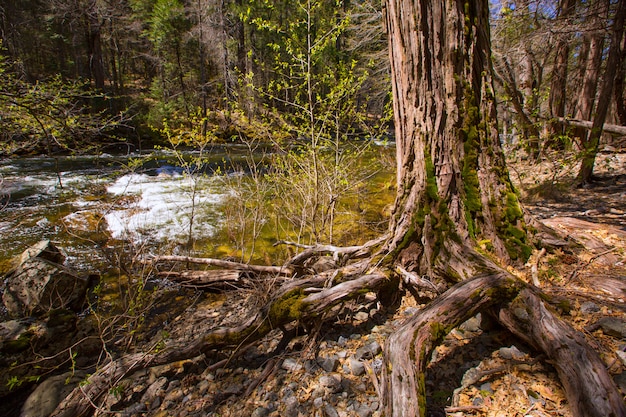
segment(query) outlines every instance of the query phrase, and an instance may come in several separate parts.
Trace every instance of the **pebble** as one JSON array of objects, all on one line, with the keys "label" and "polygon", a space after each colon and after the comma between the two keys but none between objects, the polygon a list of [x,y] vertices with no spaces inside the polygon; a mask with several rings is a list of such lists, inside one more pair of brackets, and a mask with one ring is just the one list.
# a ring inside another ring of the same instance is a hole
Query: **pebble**
[{"label": "pebble", "polygon": [[263,407],[258,407],[252,412],[251,417],[266,417],[268,416],[270,412],[267,408]]},{"label": "pebble", "polygon": [[340,374],[334,373],[333,374],[323,375],[318,380],[320,386],[325,389],[333,393],[341,392],[342,386],[342,378]]},{"label": "pebble", "polygon": [[299,371],[303,369],[303,365],[294,359],[290,358],[286,358],[283,362],[281,366],[283,369],[288,371],[293,372]]},{"label": "pebble", "polygon": [[369,320],[369,314],[366,312],[364,312],[360,311],[355,314],[354,319],[357,321],[363,322]]},{"label": "pebble", "polygon": [[503,347],[499,349],[499,353],[501,358],[509,360],[511,359],[520,360],[524,358],[525,354],[520,351],[519,350],[516,346],[512,346],[510,347]]},{"label": "pebble", "polygon": [[329,404],[325,404],[324,407],[324,412],[327,417],[339,417],[339,415],[335,408],[331,405]]},{"label": "pebble", "polygon": [[600,307],[595,303],[590,301],[588,301],[581,304],[580,310],[581,312],[586,314],[598,312],[600,311]]},{"label": "pebble", "polygon": [[359,360],[354,357],[351,356],[348,361],[349,362],[349,366],[353,375],[358,376],[365,374],[365,365]]},{"label": "pebble", "polygon": [[383,351],[379,343],[374,341],[356,350],[355,357],[360,360],[365,359],[371,359]]},{"label": "pebble", "polygon": [[327,372],[333,372],[338,368],[339,364],[339,359],[337,355],[333,355],[329,357],[318,357],[317,360],[318,365]]}]

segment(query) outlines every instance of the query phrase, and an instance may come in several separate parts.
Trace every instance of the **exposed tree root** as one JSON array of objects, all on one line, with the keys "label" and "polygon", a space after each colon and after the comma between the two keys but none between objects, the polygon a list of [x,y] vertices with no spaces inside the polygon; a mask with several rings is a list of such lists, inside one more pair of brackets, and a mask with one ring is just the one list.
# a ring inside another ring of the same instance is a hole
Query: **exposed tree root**
[{"label": "exposed tree root", "polygon": [[[598,354],[587,344],[582,336],[553,314],[542,301],[540,290],[525,283],[502,269],[488,269],[489,273],[459,283],[442,294],[389,337],[384,350],[384,363],[380,389],[385,416],[425,416],[425,370],[432,351],[451,330],[479,312],[495,313],[508,329],[533,346],[545,353],[557,370],[575,416],[626,416],[626,407]],[[320,321],[330,318],[332,308],[368,292],[377,292],[379,300],[384,300],[391,293],[397,293],[400,280],[395,271],[372,268],[368,258],[335,270],[315,275],[282,280],[282,285],[274,290],[265,306],[243,320],[238,326],[218,328],[198,338],[191,343],[171,342],[162,350],[124,356],[101,368],[61,403],[52,416],[74,417],[90,415],[103,400],[106,393],[121,380],[139,369],[166,364],[195,357],[214,350],[233,349],[255,342],[276,328],[285,331],[286,326],[300,325],[307,329],[313,329]],[[270,269],[265,270],[250,268],[245,273],[266,273]],[[401,268],[400,273],[407,279],[411,278],[411,273]],[[159,260],[172,260],[172,257],[158,257]],[[358,249],[349,254],[361,253]],[[301,257],[299,263],[309,258]],[[268,366],[268,373],[274,367]],[[373,380],[378,381],[372,373]]]}]

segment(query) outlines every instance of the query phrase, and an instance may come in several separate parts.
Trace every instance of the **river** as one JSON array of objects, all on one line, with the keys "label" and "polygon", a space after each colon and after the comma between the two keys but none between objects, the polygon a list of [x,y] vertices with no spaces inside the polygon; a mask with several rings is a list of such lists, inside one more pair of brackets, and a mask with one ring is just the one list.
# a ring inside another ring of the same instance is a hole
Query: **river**
[{"label": "river", "polygon": [[[0,161],[0,208],[0,259],[5,261],[39,240],[48,239],[61,246],[68,256],[68,262],[74,266],[87,268],[100,258],[99,250],[112,241],[121,240],[154,247],[162,245],[181,244],[188,241],[189,233],[207,240],[214,236],[220,225],[219,208],[226,191],[215,172],[223,174],[233,170],[233,162],[243,158],[245,149],[235,146],[215,148],[210,155],[203,155],[204,165],[182,168],[177,154],[162,152],[148,154],[108,155],[51,158],[47,157],[17,158]],[[188,228],[193,209],[193,229]]]}]

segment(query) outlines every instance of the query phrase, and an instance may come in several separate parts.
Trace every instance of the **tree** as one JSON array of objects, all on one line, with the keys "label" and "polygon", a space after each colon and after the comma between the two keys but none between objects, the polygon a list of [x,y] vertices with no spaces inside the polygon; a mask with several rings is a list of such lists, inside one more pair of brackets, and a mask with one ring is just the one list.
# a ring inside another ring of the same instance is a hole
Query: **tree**
[{"label": "tree", "polygon": [[[401,276],[418,283],[417,275],[426,276],[443,287],[456,283],[392,334],[385,345],[382,383],[384,415],[389,416],[425,416],[425,368],[435,345],[452,329],[479,311],[497,318],[506,328],[545,354],[554,363],[575,416],[626,416],[626,407],[598,354],[586,344],[584,338],[558,318],[547,305],[542,292],[508,273],[500,264],[527,257],[530,247],[519,201],[511,184],[498,141],[490,50],[488,1],[449,1],[387,0],[386,23],[389,39],[397,139],[398,193],[388,236],[357,247],[310,246],[281,267],[254,266],[216,260],[197,261],[252,273],[272,273],[276,276],[296,276],[273,290],[266,304],[238,326],[215,329],[189,343],[169,342],[162,350],[125,356],[101,368],[63,402],[53,415],[88,415],[109,388],[108,381],[116,381],[142,367],[159,365],[217,349],[235,348],[266,335],[273,329],[282,329],[286,337],[299,325],[313,332],[330,316],[331,308],[366,291],[377,292],[380,303],[387,305],[402,294],[397,290]],[[303,273],[304,261],[328,252],[344,262],[334,270],[321,273]],[[501,260],[497,263],[477,250],[479,240],[485,242],[484,249]],[[156,261],[176,260],[195,261],[189,258],[162,257]]]},{"label": "tree", "polygon": [[[626,15],[626,1],[618,1],[611,31],[611,42],[609,48],[605,71],[601,89],[596,104],[592,127],[588,134],[581,139],[583,150],[583,157],[580,170],[577,179],[579,183],[584,184],[588,183],[592,180],[593,174],[593,170],[603,128],[606,118],[613,93],[613,86],[622,54],[621,47],[624,30],[623,26]],[[591,52],[595,51],[591,48]]]}]

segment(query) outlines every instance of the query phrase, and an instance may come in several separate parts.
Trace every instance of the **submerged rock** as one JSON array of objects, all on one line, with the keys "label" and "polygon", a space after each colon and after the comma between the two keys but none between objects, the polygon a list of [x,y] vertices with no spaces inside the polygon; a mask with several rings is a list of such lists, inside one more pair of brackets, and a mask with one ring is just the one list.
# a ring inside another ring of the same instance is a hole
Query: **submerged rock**
[{"label": "submerged rock", "polygon": [[87,287],[87,279],[78,276],[76,272],[62,265],[64,257],[60,250],[48,241],[42,241],[23,252],[15,261],[15,268],[7,274],[6,287],[2,299],[9,314],[15,317],[36,316],[42,315],[53,309],[65,309],[78,310],[82,307]]}]

